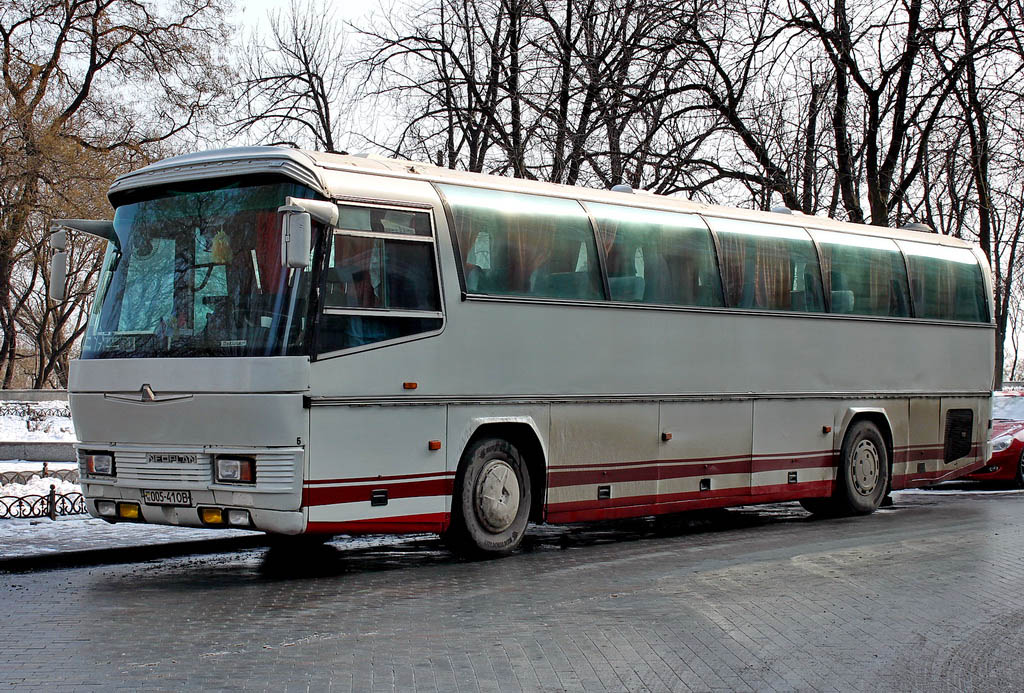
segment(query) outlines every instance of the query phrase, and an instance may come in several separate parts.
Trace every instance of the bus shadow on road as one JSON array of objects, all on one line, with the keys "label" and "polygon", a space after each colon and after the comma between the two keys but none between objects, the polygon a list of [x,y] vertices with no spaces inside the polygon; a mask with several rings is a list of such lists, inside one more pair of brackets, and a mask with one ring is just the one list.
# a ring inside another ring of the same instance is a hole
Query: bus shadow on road
[{"label": "bus shadow on road", "polygon": [[643,541],[655,541],[750,529],[774,524],[809,521],[812,517],[796,504],[775,504],[762,506],[694,511],[669,515],[574,525],[531,525],[519,551],[515,555],[488,559],[468,559],[454,555],[440,538],[394,539],[393,544],[386,539],[373,546],[351,547],[355,540],[339,538],[323,543],[284,543],[271,546],[263,555],[258,569],[262,578],[284,580],[338,576],[461,563],[482,563],[491,560],[516,560],[517,556]]}]

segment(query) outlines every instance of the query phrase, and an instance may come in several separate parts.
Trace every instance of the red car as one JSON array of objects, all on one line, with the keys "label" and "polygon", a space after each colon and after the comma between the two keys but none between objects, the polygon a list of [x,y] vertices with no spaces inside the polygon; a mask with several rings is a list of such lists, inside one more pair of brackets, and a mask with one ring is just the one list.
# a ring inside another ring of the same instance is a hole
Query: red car
[{"label": "red car", "polygon": [[990,433],[992,455],[985,466],[962,478],[966,480],[991,481],[1010,481],[1018,488],[1024,488],[1024,392],[1018,391],[993,392],[992,409],[992,429]]}]

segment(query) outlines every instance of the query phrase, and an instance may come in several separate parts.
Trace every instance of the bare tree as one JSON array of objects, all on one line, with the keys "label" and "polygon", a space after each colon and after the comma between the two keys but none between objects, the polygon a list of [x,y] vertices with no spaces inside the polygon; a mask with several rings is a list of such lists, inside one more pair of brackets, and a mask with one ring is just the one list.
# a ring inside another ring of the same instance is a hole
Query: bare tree
[{"label": "bare tree", "polygon": [[269,16],[269,36],[266,42],[251,41],[243,56],[238,81],[240,115],[230,123],[235,134],[249,133],[262,143],[307,146],[329,152],[339,152],[346,128],[344,55],[344,33],[330,4],[313,0],[292,0],[285,11],[273,11]]},{"label": "bare tree", "polygon": [[28,303],[25,296],[18,297],[12,289],[18,258],[33,230],[45,224],[43,209],[63,191],[75,187],[63,164],[82,151],[110,155],[122,162],[138,161],[165,142],[194,128],[216,99],[219,64],[216,49],[229,33],[224,26],[222,0],[177,0],[168,4],[135,0],[73,0],[50,2],[43,0],[1,0],[0,5],[0,281],[0,357],[4,361],[3,386],[10,387],[18,341],[18,311]]}]

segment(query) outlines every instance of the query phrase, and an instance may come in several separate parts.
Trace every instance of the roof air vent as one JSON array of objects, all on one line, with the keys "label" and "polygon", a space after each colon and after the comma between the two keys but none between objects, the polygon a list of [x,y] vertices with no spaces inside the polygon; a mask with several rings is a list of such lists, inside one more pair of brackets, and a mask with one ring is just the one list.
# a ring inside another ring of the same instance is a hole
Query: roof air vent
[{"label": "roof air vent", "polygon": [[632,187],[627,184],[617,184],[611,187],[611,191],[615,192],[632,193],[634,192]]},{"label": "roof air vent", "polygon": [[930,233],[937,233],[930,225],[918,222],[909,222],[902,225],[900,228],[906,230]]},{"label": "roof air vent", "polygon": [[793,214],[792,210],[785,206],[775,206],[777,207],[772,207],[770,211],[774,213],[783,214]]}]

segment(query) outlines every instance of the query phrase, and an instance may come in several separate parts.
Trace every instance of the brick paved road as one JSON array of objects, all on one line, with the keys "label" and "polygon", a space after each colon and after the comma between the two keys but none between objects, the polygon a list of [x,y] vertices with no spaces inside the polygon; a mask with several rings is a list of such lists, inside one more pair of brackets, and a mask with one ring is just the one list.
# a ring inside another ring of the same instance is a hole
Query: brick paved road
[{"label": "brick paved road", "polygon": [[292,555],[259,551],[37,573],[0,575],[0,687],[91,690],[132,689],[205,689],[407,691],[966,690],[1024,690],[1024,493],[983,495],[902,494],[893,508],[856,520],[814,521],[793,504],[746,509],[671,523],[637,523],[580,531],[540,527],[530,550],[507,559],[476,563],[457,562],[432,542],[355,552],[330,545],[307,555],[314,568],[300,572]]}]

